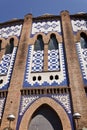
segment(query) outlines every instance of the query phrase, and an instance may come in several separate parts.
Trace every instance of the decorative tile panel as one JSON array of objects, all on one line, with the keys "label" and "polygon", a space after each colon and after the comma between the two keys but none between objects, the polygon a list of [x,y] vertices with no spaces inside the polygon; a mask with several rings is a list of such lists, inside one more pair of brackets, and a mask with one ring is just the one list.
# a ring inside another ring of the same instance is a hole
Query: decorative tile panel
[{"label": "decorative tile panel", "polygon": [[52,31],[53,31],[57,32],[61,34],[61,29],[60,20],[56,21],[49,21],[39,22],[35,23],[35,21],[32,25],[32,30],[31,35],[35,35],[37,33],[42,32],[46,34]]},{"label": "decorative tile panel", "polygon": [[69,113],[70,114],[71,113],[71,109],[70,100],[69,94],[62,94],[58,95],[52,95],[52,98],[56,100],[64,107],[68,114]]},{"label": "decorative tile panel", "polygon": [[82,47],[81,49],[81,45],[79,41],[77,44],[76,42],[76,46],[79,60],[80,64],[80,68],[81,68],[82,75],[84,82],[85,85],[87,85],[87,48],[83,49]]},{"label": "decorative tile panel", "polygon": [[23,115],[26,110],[35,100],[39,98],[39,96],[22,96],[21,99],[21,103],[19,115],[21,115],[19,116]]},{"label": "decorative tile panel", "polygon": [[6,75],[7,74],[10,63],[11,58],[11,54],[5,54],[7,55],[3,55],[0,65],[0,75]]},{"label": "decorative tile panel", "polygon": [[5,102],[5,98],[0,98],[0,120],[2,117],[3,111]]},{"label": "decorative tile panel", "polygon": [[22,27],[22,23],[21,25],[16,25],[12,26],[4,27],[0,29],[0,38],[8,38],[10,36],[15,36],[19,37],[21,32]]},{"label": "decorative tile panel", "polygon": [[[24,82],[23,87],[32,87],[47,86],[66,86],[68,84],[66,72],[65,61],[64,53],[63,49],[63,45],[61,42],[59,45],[59,50],[58,63],[55,59],[56,65],[58,65],[58,67],[56,67],[56,71],[54,73],[54,66],[53,68],[51,67],[52,72],[48,71],[49,72],[40,72],[36,73],[32,72],[32,65],[33,67],[32,62],[33,50],[34,46],[32,45],[29,46],[28,55],[26,66],[26,69],[24,78]],[[60,69],[60,70],[57,69],[61,68]],[[40,66],[41,68],[41,65]]]},{"label": "decorative tile panel", "polygon": [[7,89],[9,86],[11,76],[12,72],[15,59],[17,48],[18,47],[14,47],[12,54],[7,54],[3,56],[0,64],[0,82],[2,79],[2,83],[0,83],[0,89]]},{"label": "decorative tile panel", "polygon": [[87,21],[85,20],[71,20],[72,26],[74,32],[78,32],[80,30],[87,30]]},{"label": "decorative tile panel", "polygon": [[44,59],[43,55],[44,57],[43,51],[34,51],[33,53],[32,66],[32,72],[38,72],[39,70],[39,72],[43,70],[43,57]]},{"label": "decorative tile panel", "polygon": [[60,68],[60,61],[59,54],[58,50],[48,50],[48,70],[51,71],[55,70],[53,71],[58,70],[59,72]]}]

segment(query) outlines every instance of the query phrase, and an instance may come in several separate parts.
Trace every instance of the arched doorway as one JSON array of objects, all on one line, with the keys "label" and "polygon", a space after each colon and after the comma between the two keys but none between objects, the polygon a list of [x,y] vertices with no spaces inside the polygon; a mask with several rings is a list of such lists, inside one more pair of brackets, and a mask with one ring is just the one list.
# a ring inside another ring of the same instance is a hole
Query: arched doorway
[{"label": "arched doorway", "polygon": [[32,116],[28,129],[29,130],[63,130],[61,121],[57,114],[51,107],[46,104],[44,104],[38,108],[34,113]]},{"label": "arched doorway", "polygon": [[[19,130],[29,130],[29,126],[30,126],[32,122],[30,122],[34,119],[35,115],[39,115],[35,113],[38,113],[38,111],[42,111],[41,110],[45,103],[46,105],[47,103],[47,110],[50,109],[50,111],[54,113],[54,116],[56,113],[57,124],[60,119],[62,121],[60,121],[62,125],[61,128],[63,127],[63,130],[72,130],[71,124],[68,116],[67,115],[67,114],[63,108],[62,108],[60,104],[59,104],[55,101],[52,99],[48,97],[43,97],[38,99],[33,103],[32,104],[29,108],[29,110],[28,108],[24,115],[21,121],[19,128]],[[48,122],[49,122],[51,126],[50,128],[53,128],[52,122],[50,123],[49,119]],[[50,116],[53,118],[55,117]],[[54,121],[56,120],[54,119],[53,119]],[[62,129],[57,129],[60,130]]]}]

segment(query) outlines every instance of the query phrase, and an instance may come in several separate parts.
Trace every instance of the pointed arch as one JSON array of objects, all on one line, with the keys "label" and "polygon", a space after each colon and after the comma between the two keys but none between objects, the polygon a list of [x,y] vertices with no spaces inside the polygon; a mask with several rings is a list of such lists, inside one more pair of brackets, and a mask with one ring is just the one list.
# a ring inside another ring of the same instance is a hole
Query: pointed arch
[{"label": "pointed arch", "polygon": [[87,49],[87,35],[83,32],[80,33],[80,38],[81,48],[85,49],[86,47]]},{"label": "pointed arch", "polygon": [[[28,130],[29,125],[33,114],[41,105],[46,104],[50,106],[57,114],[61,121],[63,128],[63,130],[71,130],[72,129],[70,123],[70,121],[65,111],[57,102],[52,99],[48,97],[43,97],[41,98],[40,98],[33,103],[25,113],[20,124],[19,130],[24,130],[22,129],[27,130]],[[66,123],[67,120],[67,125]],[[25,126],[24,124],[25,122]]]},{"label": "pointed arch", "polygon": [[9,37],[6,42],[7,42],[5,54],[11,54],[13,52],[13,48],[17,46],[18,46],[18,40],[16,36],[11,36],[13,37]]},{"label": "pointed arch", "polygon": [[49,32],[46,37],[47,37],[49,43],[50,37],[53,33],[54,34],[56,38],[56,40],[60,43],[64,42],[63,41],[62,36],[56,32]]},{"label": "pointed arch", "polygon": [[[48,104],[44,104],[40,106],[33,114],[30,122],[28,128],[28,130],[34,130],[35,129],[42,130],[46,129],[51,130],[56,130],[60,129],[58,130],[63,130],[63,127],[60,119],[56,112],[52,109],[53,108],[48,105]],[[56,120],[53,120],[54,119]]]},{"label": "pointed arch", "polygon": [[1,50],[4,49],[5,49],[6,45],[6,40],[4,38],[0,38],[0,46]]},{"label": "pointed arch", "polygon": [[37,37],[37,41],[36,39],[34,46],[34,51],[39,51],[40,49],[40,51],[44,50],[44,44],[43,40],[42,35],[38,35]]},{"label": "pointed arch", "polygon": [[50,36],[50,38],[48,46],[48,50],[54,50],[52,49],[57,50],[58,48],[58,42],[56,38],[56,35],[52,33]]}]

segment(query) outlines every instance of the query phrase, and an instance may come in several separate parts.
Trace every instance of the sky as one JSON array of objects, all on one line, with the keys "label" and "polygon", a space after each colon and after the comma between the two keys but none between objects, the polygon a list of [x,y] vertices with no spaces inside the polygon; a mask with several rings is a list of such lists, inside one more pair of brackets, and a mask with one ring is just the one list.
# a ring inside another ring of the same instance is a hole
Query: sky
[{"label": "sky", "polygon": [[64,10],[68,10],[70,13],[71,14],[75,14],[79,12],[83,12],[87,13],[87,0],[0,0],[0,23],[8,21],[14,18],[23,19],[26,14],[32,13],[33,17],[41,16],[42,15],[47,13],[50,14],[56,15],[60,15],[60,12]]}]

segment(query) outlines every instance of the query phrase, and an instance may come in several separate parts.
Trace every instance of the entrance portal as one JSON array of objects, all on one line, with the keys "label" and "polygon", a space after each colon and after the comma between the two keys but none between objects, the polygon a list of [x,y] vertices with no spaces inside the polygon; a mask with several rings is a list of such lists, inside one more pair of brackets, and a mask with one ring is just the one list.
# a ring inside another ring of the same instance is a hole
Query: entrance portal
[{"label": "entrance portal", "polygon": [[62,124],[60,119],[55,111],[49,106],[45,104],[41,106],[34,112],[34,114],[32,116],[28,129],[29,130],[63,130]]}]

